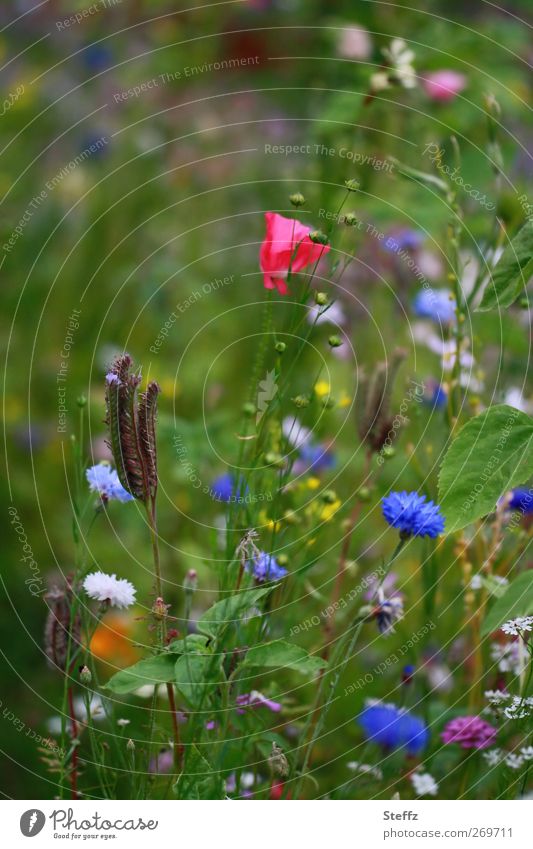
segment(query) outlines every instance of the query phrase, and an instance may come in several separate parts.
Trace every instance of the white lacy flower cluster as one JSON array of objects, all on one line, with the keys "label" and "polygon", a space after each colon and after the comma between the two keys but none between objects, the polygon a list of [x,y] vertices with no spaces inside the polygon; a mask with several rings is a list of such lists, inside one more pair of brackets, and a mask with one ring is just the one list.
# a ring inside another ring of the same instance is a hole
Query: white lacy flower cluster
[{"label": "white lacy flower cluster", "polygon": [[501,690],[490,690],[485,692],[485,696],[488,702],[490,707],[494,712],[502,714],[509,719],[522,719],[533,715],[533,697],[520,697]]},{"label": "white lacy flower cluster", "polygon": [[522,747],[518,752],[507,752],[499,748],[490,749],[482,753],[484,758],[489,766],[494,767],[503,763],[508,767],[515,770],[519,769],[527,762],[533,760],[533,746]]},{"label": "white lacy flower cluster", "polygon": [[527,616],[525,617],[519,617],[510,620],[501,626],[501,630],[508,635],[516,636],[533,630],[533,616]]}]

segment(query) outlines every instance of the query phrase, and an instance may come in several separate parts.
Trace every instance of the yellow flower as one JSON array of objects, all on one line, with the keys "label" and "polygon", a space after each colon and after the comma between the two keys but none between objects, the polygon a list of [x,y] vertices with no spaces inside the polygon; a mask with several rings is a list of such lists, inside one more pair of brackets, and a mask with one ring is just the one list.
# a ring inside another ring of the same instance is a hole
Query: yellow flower
[{"label": "yellow flower", "polygon": [[325,522],[330,521],[340,507],[342,503],[340,499],[336,499],[333,503],[325,505],[320,514],[320,519]]},{"label": "yellow flower", "polygon": [[350,405],[352,400],[348,394],[344,391],[343,391],[340,398],[338,402],[338,406],[341,407],[346,407]]},{"label": "yellow flower", "polygon": [[320,485],[320,479],[316,477],[310,477],[307,481],[307,487],[311,490],[316,490]]},{"label": "yellow flower", "polygon": [[326,381],[320,381],[315,384],[314,389],[316,395],[320,398],[327,397],[330,393],[331,388],[329,383]]}]

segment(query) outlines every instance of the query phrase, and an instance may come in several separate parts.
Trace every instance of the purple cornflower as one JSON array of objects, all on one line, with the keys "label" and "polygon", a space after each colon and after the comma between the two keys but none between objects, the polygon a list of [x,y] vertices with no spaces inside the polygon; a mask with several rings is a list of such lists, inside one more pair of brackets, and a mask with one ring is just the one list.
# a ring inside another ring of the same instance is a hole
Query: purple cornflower
[{"label": "purple cornflower", "polygon": [[422,537],[427,536],[434,538],[444,531],[444,519],[441,514],[439,506],[414,492],[408,493],[404,491],[399,493],[393,492],[388,496],[382,499],[382,508],[383,516],[390,525],[398,529],[403,537],[417,536]]},{"label": "purple cornflower", "polygon": [[413,310],[418,317],[427,318],[441,325],[448,325],[456,322],[456,302],[449,290],[444,290],[422,289],[416,296],[413,302]]},{"label": "purple cornflower", "polygon": [[425,405],[435,409],[442,409],[446,407],[448,397],[446,392],[443,388],[437,381],[432,380],[428,382],[427,390],[424,393],[422,400]]},{"label": "purple cornflower", "polygon": [[133,500],[133,496],[128,492],[124,488],[120,482],[116,470],[112,469],[107,463],[102,462],[86,470],[86,477],[91,492],[97,492],[103,502],[106,503],[111,500],[117,500],[121,502],[127,502]]},{"label": "purple cornflower", "polygon": [[426,746],[429,740],[429,731],[423,719],[412,714],[404,708],[400,708],[393,704],[370,701],[357,718],[368,740],[379,744],[387,749],[405,749],[409,755],[419,754]]},{"label": "purple cornflower", "polygon": [[475,716],[462,716],[448,722],[440,736],[445,744],[452,743],[457,743],[464,749],[483,749],[491,746],[494,742],[497,735],[497,729],[479,717]]},{"label": "purple cornflower", "polygon": [[249,573],[251,571],[256,581],[260,583],[267,581],[275,581],[279,580],[287,575],[287,570],[278,564],[273,555],[261,551],[257,557],[247,563],[246,569]]},{"label": "purple cornflower", "polygon": [[239,707],[237,709],[237,713],[241,714],[245,713],[244,707],[254,707],[263,706],[275,713],[280,712],[282,708],[282,704],[269,699],[260,692],[254,690],[249,693],[237,696],[236,703]]}]

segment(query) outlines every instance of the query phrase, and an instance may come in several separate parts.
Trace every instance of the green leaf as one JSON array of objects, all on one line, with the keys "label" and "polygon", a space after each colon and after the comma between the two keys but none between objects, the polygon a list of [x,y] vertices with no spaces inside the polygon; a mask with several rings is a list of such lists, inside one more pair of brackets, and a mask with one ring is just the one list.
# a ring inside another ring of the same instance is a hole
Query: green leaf
[{"label": "green leaf", "polygon": [[220,686],[224,678],[221,665],[221,657],[203,654],[188,654],[180,656],[174,665],[174,680],[181,694],[193,708],[198,709],[203,708],[208,710],[210,697],[216,688]]},{"label": "green leaf", "polygon": [[236,595],[228,597],[214,604],[200,619],[197,624],[198,630],[212,638],[216,637],[219,631],[228,625],[240,619],[243,614],[251,608],[255,606],[262,597],[271,591],[272,587],[264,587],[242,591]]},{"label": "green leaf", "polygon": [[493,511],[499,498],[508,490],[528,480],[533,474],[533,419],[515,408],[505,405],[498,405],[473,418],[462,428],[445,455],[439,476],[439,502],[446,520],[445,529],[448,533],[459,529]]},{"label": "green leaf", "polygon": [[194,744],[186,762],[185,768],[173,786],[173,791],[180,800],[196,800],[219,799],[225,798],[223,779],[221,773],[217,773],[213,766],[200,751]]},{"label": "green leaf", "polygon": [[319,657],[310,655],[302,648],[294,644],[289,643],[283,640],[276,640],[269,643],[255,646],[248,650],[241,668],[247,667],[272,668],[289,668],[307,676],[311,676],[327,666],[327,662]]},{"label": "green leaf", "polygon": [[499,628],[508,620],[533,614],[533,572],[531,570],[518,576],[509,586],[503,595],[494,603],[481,628],[481,635],[486,636]]},{"label": "green leaf", "polygon": [[529,279],[533,274],[533,220],[528,219],[513,240],[507,246],[491,274],[491,278],[487,284],[480,304],[477,310],[482,311],[510,306],[524,292]]},{"label": "green leaf", "polygon": [[116,694],[125,694],[130,693],[147,684],[156,684],[172,682],[174,675],[175,656],[165,653],[140,661],[128,668],[118,672],[104,685],[104,689],[110,690]]},{"label": "green leaf", "polygon": [[172,640],[169,645],[169,650],[177,654],[189,653],[193,652],[202,653],[207,651],[207,646],[208,638],[206,635],[193,633],[188,635],[186,639],[182,639]]}]

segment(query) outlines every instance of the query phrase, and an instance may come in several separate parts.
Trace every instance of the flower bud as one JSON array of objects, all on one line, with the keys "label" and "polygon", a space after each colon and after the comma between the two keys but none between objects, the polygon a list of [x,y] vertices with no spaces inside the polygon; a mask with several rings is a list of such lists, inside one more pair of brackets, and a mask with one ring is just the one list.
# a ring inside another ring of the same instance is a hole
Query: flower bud
[{"label": "flower bud", "polygon": [[354,179],[350,179],[345,181],[345,186],[348,190],[349,191],[354,192],[359,190],[360,184],[358,180]]},{"label": "flower bud", "polygon": [[130,737],[127,742],[126,747],[129,752],[134,752],[135,750],[135,744],[134,742]]},{"label": "flower bud", "polygon": [[305,198],[302,193],[297,192],[290,195],[289,198],[290,202],[293,206],[297,208],[303,206],[305,203]]},{"label": "flower bud", "polygon": [[256,408],[254,404],[250,402],[248,402],[243,405],[242,410],[242,411],[246,416],[253,417],[256,413],[257,412]]},{"label": "flower bud", "polygon": [[328,340],[328,345],[329,343],[330,347],[335,348],[340,347],[343,343],[339,336],[337,335],[331,335]]},{"label": "flower bud", "polygon": [[358,222],[358,220],[354,212],[348,212],[344,217],[344,223],[348,226],[355,226]]},{"label": "flower bud", "polygon": [[395,457],[396,452],[395,448],[391,445],[385,445],[382,449],[382,456],[386,459],[391,459]]},{"label": "flower bud", "polygon": [[158,597],[155,601],[152,607],[152,613],[156,619],[162,620],[166,618],[168,609],[169,609],[170,605],[165,604],[162,598]]},{"label": "flower bud", "polygon": [[337,500],[337,496],[334,490],[326,490],[322,495],[322,500],[327,504],[333,504]]},{"label": "flower bud", "polygon": [[275,350],[279,353],[283,353],[286,349],[286,344],[283,342],[277,342],[275,345]]},{"label": "flower bud", "polygon": [[308,396],[298,395],[292,399],[294,404],[299,408],[304,408],[309,406],[310,401]]},{"label": "flower bud", "polygon": [[317,305],[321,306],[326,305],[328,301],[328,297],[326,293],[322,292],[315,292],[314,295],[314,300]]},{"label": "flower bud", "polygon": [[185,577],[183,586],[185,593],[189,593],[191,594],[196,591],[198,582],[196,569],[189,569]]},{"label": "flower bud", "polygon": [[369,501],[371,496],[371,492],[369,488],[364,486],[360,487],[357,493],[358,500],[364,503]]},{"label": "flower bud", "polygon": [[92,679],[92,674],[90,670],[87,665],[83,665],[80,669],[79,676],[80,682],[87,685],[91,683]]},{"label": "flower bud", "polygon": [[86,396],[82,394],[76,399],[77,406],[80,408],[84,408],[87,404],[87,400]]},{"label": "flower bud", "polygon": [[309,233],[309,237],[312,242],[316,244],[327,245],[329,241],[327,235],[320,231],[316,230]]}]

